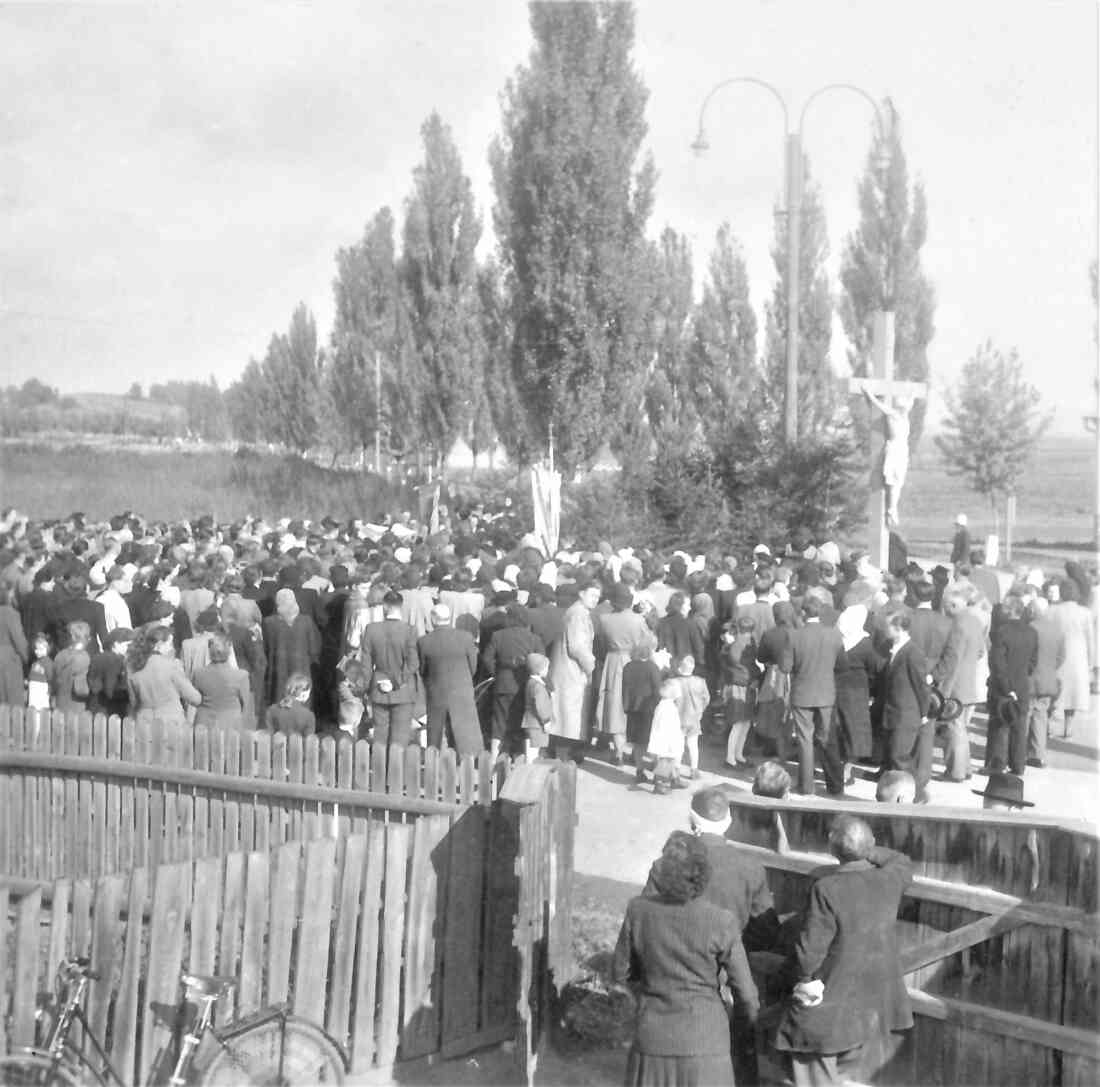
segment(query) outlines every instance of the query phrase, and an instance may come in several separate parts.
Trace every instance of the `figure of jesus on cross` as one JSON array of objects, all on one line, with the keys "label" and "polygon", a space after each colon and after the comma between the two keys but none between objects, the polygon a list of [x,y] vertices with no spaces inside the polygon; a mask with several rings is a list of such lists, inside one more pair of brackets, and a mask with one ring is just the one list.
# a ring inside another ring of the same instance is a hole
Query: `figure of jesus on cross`
[{"label": "figure of jesus on cross", "polygon": [[881,474],[885,492],[886,522],[888,528],[896,528],[900,522],[898,503],[907,472],[909,455],[910,413],[917,397],[908,392],[896,396],[893,403],[878,395],[865,384],[862,390],[864,396],[870,405],[882,412],[885,426],[885,439],[881,463]]},{"label": "figure of jesus on cross", "polygon": [[893,313],[876,313],[872,359],[874,376],[870,378],[853,378],[848,381],[849,394],[863,396],[883,419],[883,428],[872,427],[871,529],[872,533],[872,561],[881,566],[888,553],[888,534],[900,524],[899,502],[909,463],[910,414],[916,400],[927,397],[927,386],[919,382],[893,381]]}]

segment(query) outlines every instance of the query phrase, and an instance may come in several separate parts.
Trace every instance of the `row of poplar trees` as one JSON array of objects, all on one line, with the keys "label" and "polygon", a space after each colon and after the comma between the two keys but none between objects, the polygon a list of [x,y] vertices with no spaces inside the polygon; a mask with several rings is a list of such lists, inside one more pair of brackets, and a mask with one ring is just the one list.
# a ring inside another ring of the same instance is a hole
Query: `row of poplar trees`
[{"label": "row of poplar trees", "polygon": [[[729,224],[719,229],[696,303],[694,255],[685,237],[667,226],[654,241],[650,227],[658,173],[645,145],[647,91],[632,62],[635,11],[626,3],[535,3],[530,8],[532,52],[503,90],[500,130],[491,146],[493,251],[486,260],[477,259],[484,224],[448,125],[434,112],[422,125],[424,158],[414,171],[399,230],[389,207],[376,211],[360,239],[337,253],[334,328],[323,346],[309,311],[299,306],[286,333],[273,336],[264,359],[251,361],[229,398],[237,436],[274,439],[303,451],[322,443],[369,451],[380,422],[388,449],[430,449],[441,458],[460,436],[478,453],[499,441],[517,464],[544,458],[552,432],[557,461],[567,470],[583,467],[606,442],[626,466],[625,486],[635,486],[673,536],[698,517],[700,502],[753,533],[766,494],[769,519],[825,521],[831,529],[851,511],[851,464],[866,423],[852,419],[829,360],[833,308],[839,308],[854,374],[868,373],[873,311],[886,307],[896,311],[898,377],[925,380],[935,296],[919,260],[927,225],[921,185],[910,185],[897,114],[886,102],[858,189],[860,224],[844,244],[838,292],[824,271],[829,241],[819,189],[806,177],[800,267],[799,442],[792,448],[782,441],[788,238],[780,218],[773,248],[776,276],[760,341],[742,249]],[[376,357],[381,363],[381,405],[376,399]],[[790,510],[777,509],[775,495],[787,494]]]}]

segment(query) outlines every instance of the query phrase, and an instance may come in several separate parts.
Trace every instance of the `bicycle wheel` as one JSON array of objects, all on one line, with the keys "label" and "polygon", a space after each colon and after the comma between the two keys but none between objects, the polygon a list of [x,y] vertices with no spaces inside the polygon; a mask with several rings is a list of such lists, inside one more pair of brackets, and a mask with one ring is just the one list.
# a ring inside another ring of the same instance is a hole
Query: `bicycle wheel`
[{"label": "bicycle wheel", "polygon": [[0,1084],[4,1087],[76,1087],[78,1080],[68,1068],[46,1055],[32,1054],[23,1054],[0,1058]]},{"label": "bicycle wheel", "polygon": [[344,1060],[339,1047],[319,1028],[309,1022],[291,1017],[266,1019],[236,1035],[218,1038],[218,1047],[203,1068],[198,1071],[194,1083],[209,1087],[292,1087],[322,1084],[341,1085],[344,1079]]}]

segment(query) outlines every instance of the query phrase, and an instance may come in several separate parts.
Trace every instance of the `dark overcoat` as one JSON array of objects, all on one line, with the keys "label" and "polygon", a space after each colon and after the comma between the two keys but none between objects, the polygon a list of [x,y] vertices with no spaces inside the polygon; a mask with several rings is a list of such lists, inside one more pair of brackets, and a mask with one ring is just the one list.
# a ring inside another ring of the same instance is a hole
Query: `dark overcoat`
[{"label": "dark overcoat", "polygon": [[473,680],[477,667],[477,646],[470,634],[464,630],[442,627],[431,631],[420,638],[418,644],[420,670],[424,683],[429,737],[433,740],[441,735],[449,719],[457,752],[461,756],[482,750],[482,739],[475,702]]},{"label": "dark overcoat", "polygon": [[810,900],[793,956],[792,968],[797,980],[819,979],[825,984],[822,1003],[808,1008],[791,1001],[784,1010],[777,1029],[776,1048],[788,1051],[827,1054],[841,1053],[865,1043],[878,1030],[902,1030],[912,1027],[912,1014],[897,952],[897,913],[902,893],[912,876],[912,864],[905,855],[877,846],[866,861],[853,861],[822,870],[811,891]]}]

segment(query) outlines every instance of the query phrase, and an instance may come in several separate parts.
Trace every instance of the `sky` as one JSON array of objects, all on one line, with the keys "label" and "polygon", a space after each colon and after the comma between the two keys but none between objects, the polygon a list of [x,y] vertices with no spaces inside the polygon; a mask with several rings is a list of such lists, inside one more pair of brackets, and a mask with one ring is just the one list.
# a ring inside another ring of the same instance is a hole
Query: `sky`
[{"label": "sky", "polygon": [[[0,386],[37,377],[65,391],[125,392],[131,384],[214,376],[224,387],[288,322],[299,300],[314,310],[323,340],[331,328],[336,251],[359,240],[368,220],[385,204],[399,216],[422,151],[419,126],[434,108],[450,124],[486,224],[483,253],[493,251],[488,147],[500,124],[500,93],[531,48],[527,9],[519,0],[422,0],[296,3],[0,3]],[[1097,365],[1087,267],[1097,251],[1098,43],[1096,0],[907,0],[639,0],[635,60],[649,92],[647,145],[660,172],[651,235],[670,225],[690,237],[701,278],[719,225],[727,219],[744,247],[754,304],[760,309],[775,280],[769,251],[784,180],[784,121],[777,103],[762,88],[739,83],[718,93],[706,113],[711,151],[700,158],[690,151],[703,98],[719,81],[747,75],[770,82],[786,101],[793,126],[809,96],[828,83],[853,83],[878,100],[889,95],[900,113],[910,173],[925,183],[930,229],[922,260],[937,292],[936,335],[930,347],[933,419],[965,361],[985,339],[1018,353],[1062,432],[1080,432]],[[873,114],[858,94],[829,90],[806,111],[802,139],[828,216],[833,286],[845,237],[857,223],[856,187],[868,150]],[[845,373],[846,344],[837,322],[831,351],[835,369]]]}]

